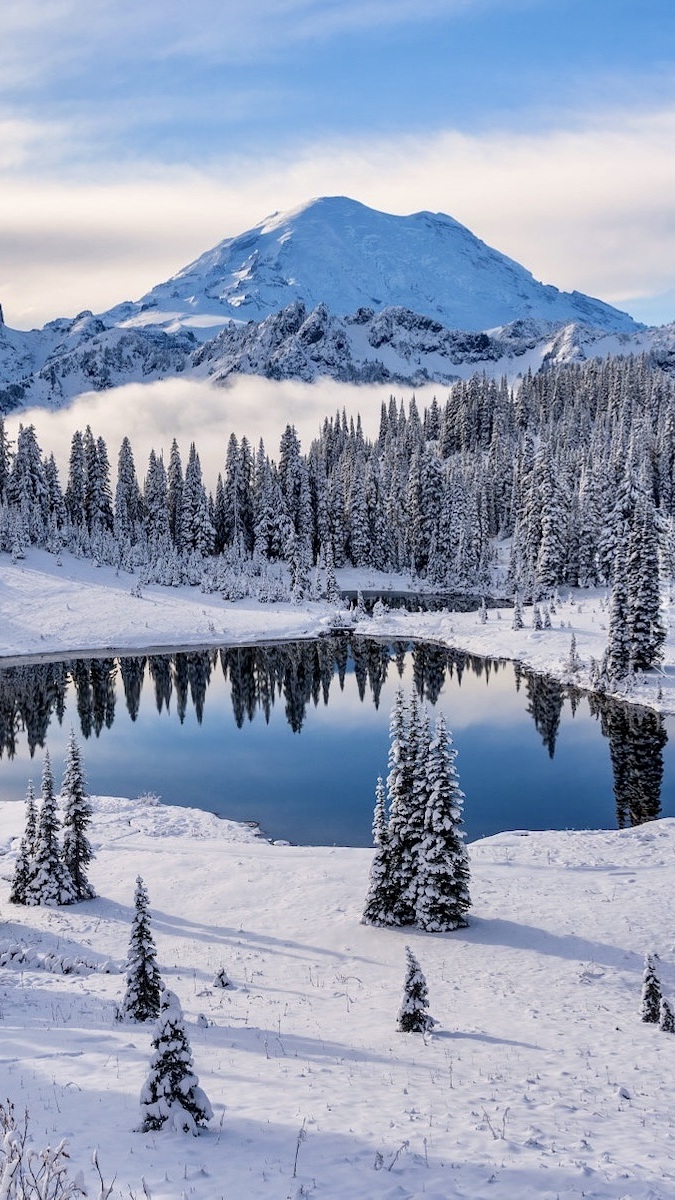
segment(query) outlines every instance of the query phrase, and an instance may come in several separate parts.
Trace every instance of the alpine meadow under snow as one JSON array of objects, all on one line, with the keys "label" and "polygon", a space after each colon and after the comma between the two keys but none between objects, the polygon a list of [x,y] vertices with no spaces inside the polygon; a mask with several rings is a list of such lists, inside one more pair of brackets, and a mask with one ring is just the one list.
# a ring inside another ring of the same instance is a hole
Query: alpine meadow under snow
[{"label": "alpine meadow under snow", "polygon": [[[511,832],[464,845],[462,763],[440,708],[434,727],[417,697],[397,695],[375,792],[374,848],[295,848],[190,806],[163,806],[156,797],[90,797],[78,738],[71,732],[59,795],[45,727],[36,738],[40,787],[1,804],[0,1058],[0,1200],[68,1200],[84,1193],[105,1200],[345,1199],[668,1200],[675,1194],[674,959],[675,819],[644,821],[649,809],[629,811],[635,826],[611,832]],[[28,422],[12,438],[0,417],[0,658],[16,665],[85,652],[228,645],[362,633],[386,641],[424,640],[487,656],[512,658],[579,688],[675,712],[675,401],[669,331],[644,331],[608,305],[542,285],[445,216],[393,218],[344,200],[325,200],[274,218],[222,244],[137,303],[21,335],[0,325],[0,412],[34,401],[57,407],[86,388],[192,372],[219,381],[235,370],[276,378],[461,379],[427,405],[383,395],[377,437],[366,436],[360,417],[327,416],[306,448],[288,421],[276,457],[240,430],[224,434],[217,480],[203,473],[197,422],[189,450],[157,444],[142,462],[127,435],[114,447],[90,425],[73,431],[66,471]],[[396,591],[442,595],[447,606],[436,612],[389,608]],[[13,737],[22,722],[7,704],[0,715]],[[452,596],[462,592],[470,611],[451,611]]]},{"label": "alpine meadow under snow", "polygon": [[[244,830],[202,812],[136,801],[94,801],[92,878],[99,898],[65,908],[21,908],[4,903],[1,1038],[5,1091],[20,1111],[27,1105],[34,1148],[68,1138],[72,1176],[81,1169],[89,1194],[98,1194],[93,1150],[114,1197],[290,1197],[446,1199],[452,1197],[666,1199],[675,1187],[670,1033],[640,1019],[644,954],[654,952],[661,989],[670,998],[675,987],[669,900],[675,880],[675,822],[667,820],[620,832],[504,834],[470,846],[473,906],[468,927],[445,935],[368,927],[360,921],[372,851],[271,846]],[[119,1020],[136,876],[144,874],[160,972],[167,988],[179,998],[196,1076],[215,1114],[197,1138],[168,1130],[142,1132],[141,1092],[148,1077],[154,1024]],[[409,945],[425,977],[434,1029],[424,1034],[399,1032]],[[3,850],[9,867],[21,832],[22,805],[3,805]],[[49,952],[61,958],[61,971],[46,968]],[[31,948],[22,962],[11,957],[15,945]],[[214,984],[222,967],[232,983],[227,989]]]}]

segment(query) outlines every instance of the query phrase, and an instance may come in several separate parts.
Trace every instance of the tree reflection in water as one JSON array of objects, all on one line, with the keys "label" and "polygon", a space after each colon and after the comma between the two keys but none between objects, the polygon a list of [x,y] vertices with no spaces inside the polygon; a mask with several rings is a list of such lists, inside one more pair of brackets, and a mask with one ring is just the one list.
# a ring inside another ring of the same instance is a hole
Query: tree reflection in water
[{"label": "tree reflection in water", "polygon": [[[116,699],[123,695],[131,721],[137,721],[144,687],[152,686],[157,712],[174,711],[183,724],[191,705],[198,723],[202,722],[213,672],[219,669],[229,685],[234,720],[239,729],[260,714],[268,724],[275,706],[282,704],[289,727],[296,733],[302,729],[309,706],[328,705],[332,687],[343,689],[350,662],[362,702],[368,695],[377,709],[390,670],[403,677],[407,653],[412,653],[412,677],[419,697],[434,706],[448,677],[460,684],[465,670],[488,682],[501,664],[429,643],[385,643],[346,634],[304,642],[187,651],[178,653],[95,658],[10,667],[0,672],[0,757],[12,758],[17,754],[20,740],[24,736],[31,756],[44,745],[51,721],[63,722],[68,688],[73,686],[81,735],[87,740],[113,725]],[[609,745],[618,826],[634,825],[657,818],[661,810],[661,792],[667,736],[662,717],[651,711],[619,703],[598,695],[588,696],[589,707]],[[567,702],[574,714],[582,693],[514,663],[516,688],[525,687],[527,710],[550,758],[554,757],[563,708]]]},{"label": "tree reflection in water", "polygon": [[603,697],[590,697],[591,710],[599,718],[603,735],[608,738],[612,766],[617,813],[618,828],[638,825],[657,818],[661,810],[661,791],[664,769],[663,752],[668,740],[661,715],[653,711],[635,706],[617,704]]},{"label": "tree reflection in water", "polygon": [[[668,740],[663,717],[652,710],[622,703],[602,695],[590,693],[587,697],[591,714],[599,719],[602,736],[608,738],[618,827],[634,826],[656,819],[661,812],[661,792],[664,769],[663,752]],[[577,688],[564,686],[554,679],[522,670],[529,701],[528,710],[549,754],[553,759],[563,706],[568,699],[573,715],[583,694]]]}]

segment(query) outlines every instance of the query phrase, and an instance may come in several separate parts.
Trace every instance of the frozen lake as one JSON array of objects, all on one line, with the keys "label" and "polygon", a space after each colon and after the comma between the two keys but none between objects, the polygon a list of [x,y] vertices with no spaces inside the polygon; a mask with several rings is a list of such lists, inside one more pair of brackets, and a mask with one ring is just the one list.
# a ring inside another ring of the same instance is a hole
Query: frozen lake
[{"label": "frozen lake", "polygon": [[304,844],[369,845],[376,777],[387,774],[389,712],[396,687],[416,688],[432,713],[442,708],[458,751],[457,764],[465,797],[465,829],[470,840],[505,829],[615,827],[675,813],[675,763],[672,752],[674,724],[650,712],[570,693],[554,681],[516,668],[426,644],[387,644],[344,636],[309,642],[135,657],[55,661],[0,670],[0,798],[22,800],[29,777],[39,791],[43,745],[49,746],[56,783],[60,784],[65,744],[72,725],[81,743],[90,792],[132,797],[151,791],[169,803],[205,808],[228,818],[257,822],[268,836]]}]

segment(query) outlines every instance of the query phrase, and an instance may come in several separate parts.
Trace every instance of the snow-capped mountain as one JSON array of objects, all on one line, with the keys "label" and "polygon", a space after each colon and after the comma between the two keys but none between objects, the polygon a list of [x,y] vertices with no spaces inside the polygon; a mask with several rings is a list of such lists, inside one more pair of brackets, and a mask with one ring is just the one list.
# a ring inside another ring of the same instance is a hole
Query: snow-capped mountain
[{"label": "snow-capped mountain", "polygon": [[546,364],[616,354],[649,352],[669,370],[675,363],[675,326],[644,330],[626,314],[576,292],[568,294],[536,282],[527,270],[488,247],[450,217],[425,213],[403,218],[377,212],[342,197],[315,201],[295,211],[270,218],[240,237],[227,240],[136,302],[126,302],[96,317],[89,312],[52,321],[39,331],[14,331],[0,322],[0,411],[35,403],[59,407],[83,392],[182,375],[222,381],[238,373],[311,381],[324,375],[344,382],[446,383],[477,370],[512,377]]},{"label": "snow-capped mountain", "polygon": [[225,240],[120,313],[121,319],[216,324],[230,318],[257,322],[298,300],[310,311],[323,303],[334,315],[345,316],[363,306],[377,311],[390,306],[402,307],[440,321],[448,329],[485,330],[525,318],[565,323],[581,322],[606,330],[628,332],[638,328],[631,316],[577,292],[566,293],[540,283],[524,267],[485,244],[461,224],[445,214],[426,212],[400,216],[379,212],[344,196],[317,199],[289,212],[273,214],[243,234]]}]

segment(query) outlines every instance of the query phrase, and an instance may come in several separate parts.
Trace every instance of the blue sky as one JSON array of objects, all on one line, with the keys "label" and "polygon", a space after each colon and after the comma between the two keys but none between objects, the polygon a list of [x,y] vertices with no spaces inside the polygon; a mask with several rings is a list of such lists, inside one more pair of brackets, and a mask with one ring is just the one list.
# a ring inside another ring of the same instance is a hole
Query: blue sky
[{"label": "blue sky", "polygon": [[600,296],[648,321],[675,319],[675,7],[670,0],[648,0],[640,6],[616,0],[249,0],[245,5],[228,0],[143,0],[4,0],[0,49],[0,296],[8,323],[23,326],[138,295],[222,238],[239,232],[275,209],[289,208],[315,195],[343,193],[388,211],[444,210],[548,282]]}]

